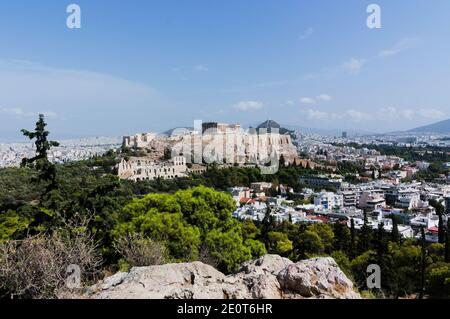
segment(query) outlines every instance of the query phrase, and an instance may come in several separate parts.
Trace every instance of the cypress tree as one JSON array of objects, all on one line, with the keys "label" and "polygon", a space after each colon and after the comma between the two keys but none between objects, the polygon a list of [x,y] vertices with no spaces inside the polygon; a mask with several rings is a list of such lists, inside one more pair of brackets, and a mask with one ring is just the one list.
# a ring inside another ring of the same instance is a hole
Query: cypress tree
[{"label": "cypress tree", "polygon": [[392,218],[393,227],[392,228],[391,238],[392,242],[399,243],[401,238],[398,229],[398,224],[396,216],[393,215]]},{"label": "cypress tree", "polygon": [[355,219],[351,218],[350,237],[351,235],[350,246],[350,251],[348,252],[350,257],[353,259],[355,257],[356,241],[356,232],[355,227],[354,220]]},{"label": "cypress tree", "polygon": [[426,243],[425,232],[424,227],[421,227],[421,269],[420,288],[419,299],[423,299],[425,291],[425,280],[426,260],[426,254],[427,256],[426,249]]},{"label": "cypress tree", "polygon": [[347,225],[338,222],[333,224],[333,231],[334,235],[333,246],[334,250],[336,251],[340,250],[346,253],[348,253],[350,248],[351,236],[350,232],[347,226]]},{"label": "cypress tree", "polygon": [[267,250],[269,247],[269,235],[268,237],[269,232],[273,230],[275,227],[275,222],[274,218],[271,214],[271,210],[269,206],[267,206],[266,210],[265,215],[262,221],[262,237]]},{"label": "cypress tree", "polygon": [[440,243],[444,243],[445,241],[445,228],[442,214],[444,213],[440,212],[438,214],[439,221],[438,224],[438,242]]},{"label": "cypress tree", "polygon": [[361,230],[360,234],[358,238],[358,254],[362,254],[368,250],[371,249],[372,233],[372,229],[369,225],[366,210],[364,213],[364,224],[361,228]]},{"label": "cypress tree", "polygon": [[433,199],[432,198],[429,202],[430,205],[435,208],[437,214],[439,219],[438,228],[438,242],[440,243],[444,243],[445,241],[445,227],[443,219],[443,216],[445,212],[445,209],[443,205],[439,202]]},{"label": "cypress tree", "polygon": [[450,217],[448,220],[446,229],[445,234],[445,254],[444,259],[445,257],[445,262],[450,263]]},{"label": "cypress tree", "polygon": [[35,131],[29,131],[25,129],[21,130],[22,134],[31,140],[35,139],[36,155],[31,158],[22,158],[21,167],[28,167],[38,171],[38,177],[37,182],[42,182],[46,183],[44,196],[57,187],[56,174],[56,166],[48,160],[48,151],[53,147],[59,146],[59,143],[55,141],[49,141],[48,138],[49,132],[45,129],[47,125],[43,114],[39,114],[39,117],[35,127]]}]

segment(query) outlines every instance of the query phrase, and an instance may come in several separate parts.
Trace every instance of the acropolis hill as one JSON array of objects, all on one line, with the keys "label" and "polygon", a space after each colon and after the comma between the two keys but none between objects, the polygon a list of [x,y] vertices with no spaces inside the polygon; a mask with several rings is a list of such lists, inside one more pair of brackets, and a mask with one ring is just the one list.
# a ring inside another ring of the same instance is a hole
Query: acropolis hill
[{"label": "acropolis hill", "polygon": [[290,131],[282,128],[275,122],[268,120],[256,128],[244,129],[238,124],[232,124],[213,122],[197,123],[193,129],[175,129],[170,134],[144,133],[123,137],[123,149],[142,150],[143,156],[136,156],[128,158],[123,158],[119,166],[119,176],[124,179],[143,180],[151,180],[157,178],[173,178],[187,175],[191,170],[202,170],[202,165],[215,163],[222,165],[261,166],[274,159],[278,162],[282,155],[286,164],[298,160],[296,148],[292,142]]}]

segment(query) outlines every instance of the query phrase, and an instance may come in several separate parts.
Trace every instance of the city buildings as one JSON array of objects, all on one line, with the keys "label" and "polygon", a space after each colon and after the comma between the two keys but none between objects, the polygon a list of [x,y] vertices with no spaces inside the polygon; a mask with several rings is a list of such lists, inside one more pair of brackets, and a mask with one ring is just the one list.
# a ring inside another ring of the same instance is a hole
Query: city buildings
[{"label": "city buildings", "polygon": [[343,180],[341,176],[337,176],[315,175],[312,175],[308,176],[304,176],[300,177],[300,181],[299,182],[308,186],[315,187],[327,187],[331,186],[336,188],[340,188],[343,182]]},{"label": "city buildings", "polygon": [[332,192],[320,191],[322,192],[318,193],[314,199],[314,205],[321,206],[326,210],[330,210],[342,208],[344,204],[343,195],[336,194]]},{"label": "city buildings", "polygon": [[[62,163],[89,159],[95,156],[100,156],[112,150],[114,151],[121,146],[121,138],[113,137],[95,137],[93,138],[84,138],[68,140],[61,140],[59,147],[52,147],[48,152],[48,157],[51,162],[58,163]],[[8,143],[0,144],[0,168],[5,167],[18,167],[20,164],[23,158],[30,158],[35,156],[35,147],[34,143],[27,142],[25,143]]]}]

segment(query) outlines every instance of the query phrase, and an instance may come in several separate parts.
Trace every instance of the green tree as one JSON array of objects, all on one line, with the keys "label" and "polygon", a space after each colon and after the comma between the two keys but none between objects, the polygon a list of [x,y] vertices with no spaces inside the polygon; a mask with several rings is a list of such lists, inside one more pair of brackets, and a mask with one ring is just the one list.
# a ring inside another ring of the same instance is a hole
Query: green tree
[{"label": "green tree", "polygon": [[426,263],[427,254],[426,245],[425,232],[424,227],[421,227],[421,254],[420,275],[420,286],[419,299],[423,299],[425,292],[425,276],[427,264]]},{"label": "green tree", "polygon": [[246,219],[239,225],[241,226],[242,234],[244,240],[251,239],[255,239],[259,236],[261,232],[257,226],[256,228],[256,226],[252,220]]},{"label": "green tree", "polygon": [[445,262],[450,263],[450,218],[447,223],[447,225],[445,235],[445,254],[444,256]]},{"label": "green tree", "polygon": [[450,298],[450,263],[438,263],[431,266],[428,272],[428,277],[427,284],[426,288],[431,297],[438,298]]},{"label": "green tree", "polygon": [[31,140],[35,139],[36,155],[30,159],[26,158],[22,159],[21,167],[29,167],[38,171],[38,182],[46,182],[46,193],[47,193],[56,188],[56,170],[55,165],[48,160],[48,151],[53,147],[59,146],[59,143],[55,141],[49,141],[48,138],[49,132],[45,128],[47,125],[44,119],[44,115],[40,114],[37,122],[36,123],[35,131],[29,131],[25,129],[21,130],[22,134]]},{"label": "green tree", "polygon": [[325,250],[325,248],[321,238],[320,237],[316,232],[309,230],[304,231],[300,236],[301,247],[300,252],[300,258],[308,258],[314,256],[323,255]]},{"label": "green tree", "polygon": [[429,202],[430,206],[434,207],[438,216],[439,220],[438,225],[438,242],[440,243],[444,243],[445,241],[445,227],[444,223],[443,216],[445,213],[445,207],[439,202],[433,199],[432,198]]},{"label": "green tree", "polygon": [[264,217],[262,221],[262,225],[261,236],[267,250],[270,250],[269,233],[275,229],[276,224],[274,216],[272,216],[271,210],[270,206],[267,206],[266,211]]},{"label": "green tree", "polygon": [[364,212],[364,223],[362,227],[361,228],[360,233],[358,237],[358,241],[357,250],[359,255],[362,254],[370,249],[371,249],[372,237],[372,229],[368,223],[367,214],[368,213]]},{"label": "green tree", "polygon": [[334,235],[333,250],[336,251],[343,251],[347,253],[349,253],[351,249],[351,231],[346,224],[339,223],[335,223],[334,225],[333,223],[333,231]]},{"label": "green tree", "polygon": [[332,253],[331,256],[336,262],[340,268],[348,277],[352,278],[353,276],[351,269],[351,263],[345,252],[341,250],[337,250]]},{"label": "green tree", "polygon": [[357,287],[361,289],[366,288],[366,281],[367,267],[371,264],[375,264],[376,258],[376,252],[372,250],[367,250],[367,251],[359,255],[351,261],[351,269],[354,276],[355,284],[356,282]]},{"label": "green tree", "polygon": [[267,251],[264,244],[261,242],[257,240],[252,239],[248,239],[244,241],[244,246],[248,247],[249,248],[251,253],[252,259],[256,259],[268,253],[267,252]]},{"label": "green tree", "polygon": [[[395,274],[394,282],[387,285],[392,290],[392,294],[396,296],[405,296],[419,291],[420,285],[421,247],[417,245],[415,241],[406,241],[401,244],[393,243],[389,243],[389,254],[392,259],[392,264],[390,269],[388,269],[388,278]],[[382,282],[384,285],[385,281]]]},{"label": "green tree", "polygon": [[356,250],[356,243],[357,239],[355,225],[354,220],[355,219],[351,218],[350,223],[350,248],[349,255],[352,260],[355,256]]},{"label": "green tree", "polygon": [[231,196],[203,186],[200,186],[185,190],[181,190],[173,194],[150,194],[139,199],[135,199],[125,206],[120,216],[121,220],[114,230],[114,237],[128,233],[136,233],[164,243],[167,247],[170,256],[178,261],[196,260],[202,247],[206,248],[210,256],[219,262],[219,269],[226,272],[234,271],[242,262],[265,253],[262,243],[256,240],[259,231],[252,222],[240,223],[231,216],[235,208],[235,204]]},{"label": "green tree", "polygon": [[4,241],[15,239],[17,238],[26,231],[30,223],[29,219],[22,216],[14,211],[10,210],[5,213],[0,214],[0,243]]},{"label": "green tree", "polygon": [[333,229],[329,224],[323,223],[316,223],[318,224],[313,224],[309,226],[308,225],[308,230],[310,230],[316,233],[317,233],[320,238],[323,245],[324,253],[329,254],[331,254],[333,250],[334,238],[335,234],[333,233]]},{"label": "green tree", "polygon": [[286,233],[271,231],[268,235],[269,247],[268,251],[270,252],[268,253],[278,254],[284,256],[286,256],[291,252],[293,248],[293,244],[291,240],[289,240],[288,236]]},{"label": "green tree", "polygon": [[252,259],[252,253],[251,248],[244,245],[243,243],[241,234],[235,229],[224,232],[218,229],[215,229],[208,233],[205,242],[206,246],[213,257],[219,260],[219,269],[220,269],[229,273],[235,271],[243,262]]},{"label": "green tree", "polygon": [[391,241],[396,243],[400,243],[401,237],[401,236],[398,229],[398,223],[397,218],[394,214],[391,218],[392,218],[393,227],[392,228],[391,237]]}]

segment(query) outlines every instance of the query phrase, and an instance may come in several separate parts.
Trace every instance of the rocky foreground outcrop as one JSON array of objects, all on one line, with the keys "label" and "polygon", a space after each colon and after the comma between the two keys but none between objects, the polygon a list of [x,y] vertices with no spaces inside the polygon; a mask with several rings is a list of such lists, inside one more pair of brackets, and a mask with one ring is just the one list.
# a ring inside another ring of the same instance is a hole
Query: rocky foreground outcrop
[{"label": "rocky foreground outcrop", "polygon": [[88,297],[99,299],[268,299],[338,298],[343,299],[356,299],[361,297],[353,289],[353,284],[340,269],[332,258],[315,258],[294,263],[287,259],[276,255],[267,255],[256,260],[244,263],[239,271],[234,274],[227,276],[208,265],[198,262],[132,268],[130,272],[126,273],[121,272],[109,277],[89,289]]}]

